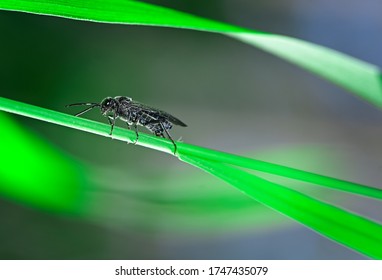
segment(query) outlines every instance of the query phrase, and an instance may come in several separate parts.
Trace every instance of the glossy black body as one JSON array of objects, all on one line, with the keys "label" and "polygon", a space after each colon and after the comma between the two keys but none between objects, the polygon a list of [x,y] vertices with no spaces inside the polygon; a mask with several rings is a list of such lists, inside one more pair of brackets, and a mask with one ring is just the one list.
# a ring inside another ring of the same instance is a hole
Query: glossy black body
[{"label": "glossy black body", "polygon": [[111,128],[110,135],[112,135],[115,122],[118,118],[127,123],[128,127],[134,126],[137,137],[135,143],[138,141],[139,136],[137,126],[141,126],[145,127],[157,136],[165,138],[165,133],[174,145],[174,155],[176,152],[176,145],[169,132],[173,125],[177,125],[185,127],[188,126],[177,118],[166,112],[132,100],[132,98],[121,96],[113,97],[106,97],[100,104],[96,103],[78,103],[67,105],[68,106],[88,105],[91,106],[75,115],[77,116],[81,115],[96,107],[100,107],[101,113],[108,118]]}]

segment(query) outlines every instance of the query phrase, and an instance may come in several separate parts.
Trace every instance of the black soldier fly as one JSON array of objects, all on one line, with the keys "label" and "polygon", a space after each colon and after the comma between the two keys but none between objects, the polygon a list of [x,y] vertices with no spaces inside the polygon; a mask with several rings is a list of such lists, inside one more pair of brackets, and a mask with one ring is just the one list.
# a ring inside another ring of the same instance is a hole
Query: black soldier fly
[{"label": "black soldier fly", "polygon": [[165,133],[174,145],[174,153],[176,155],[177,147],[169,132],[173,125],[178,125],[183,127],[187,127],[187,125],[175,117],[166,112],[154,108],[133,100],[129,97],[117,96],[113,98],[111,97],[104,98],[101,103],[77,103],[66,105],[66,107],[86,105],[91,106],[80,112],[74,115],[79,116],[91,110],[96,107],[100,107],[101,114],[108,118],[109,123],[111,126],[110,135],[112,135],[116,119],[120,118],[122,121],[126,122],[129,129],[133,126],[136,134],[136,138],[134,144],[138,141],[139,135],[137,126],[139,125],[145,127],[158,137],[166,138],[164,134]]}]

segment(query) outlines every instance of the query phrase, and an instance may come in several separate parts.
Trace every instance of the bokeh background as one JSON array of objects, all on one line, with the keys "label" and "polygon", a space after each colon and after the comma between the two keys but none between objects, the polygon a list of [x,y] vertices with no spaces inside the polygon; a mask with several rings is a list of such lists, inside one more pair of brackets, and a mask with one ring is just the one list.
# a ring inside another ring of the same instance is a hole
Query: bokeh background
[{"label": "bokeh background", "polygon": [[[66,104],[85,101],[98,102],[107,96],[125,95],[169,112],[189,124],[188,128],[174,128],[173,136],[186,142],[365,184],[381,187],[382,112],[347,92],[288,63],[252,47],[220,35],[187,30],[138,26],[110,25],[19,13],[0,11],[0,96],[71,114],[78,110],[63,108]],[[290,219],[249,199],[230,186],[166,154],[102,137],[18,116],[2,115],[12,123],[78,167],[83,174],[81,211],[75,215],[58,211],[5,194],[0,194],[0,259],[362,259],[367,258],[318,234]],[[340,0],[336,1],[270,0],[247,1],[243,0],[196,0],[168,1],[152,0],[147,2],[246,27],[300,38],[335,49],[380,66],[382,43],[382,3],[378,0]],[[378,221],[382,221],[381,204],[373,200],[327,190],[294,181],[287,181],[267,176],[272,180],[311,193],[320,198]],[[83,117],[106,122],[95,109]],[[15,176],[22,176],[27,166],[21,157]],[[2,160],[1,169],[10,168],[6,161]],[[8,135],[6,129],[1,129],[1,139]],[[40,162],[37,168],[47,168]]]}]

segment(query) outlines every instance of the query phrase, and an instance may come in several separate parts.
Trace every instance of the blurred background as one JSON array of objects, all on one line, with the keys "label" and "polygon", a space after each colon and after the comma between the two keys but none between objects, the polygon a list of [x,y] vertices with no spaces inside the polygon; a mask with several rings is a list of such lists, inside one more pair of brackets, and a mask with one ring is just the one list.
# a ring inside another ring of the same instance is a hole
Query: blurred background
[{"label": "blurred background", "polygon": [[[98,102],[107,96],[124,95],[169,112],[188,124],[187,128],[175,127],[172,131],[174,138],[190,143],[382,188],[381,173],[382,112],[347,92],[299,68],[250,46],[220,35],[194,31],[140,26],[110,25],[19,13],[0,11],[0,94],[4,97],[71,114],[79,111],[63,105],[78,102]],[[253,201],[225,183],[166,154],[83,132],[22,117],[1,113],[2,123],[1,135],[2,143],[2,170],[15,170],[11,178],[0,177],[0,259],[364,259],[367,258],[330,240],[286,217]],[[198,0],[145,1],[197,15],[254,29],[296,37],[332,48],[382,67],[382,19],[380,15],[382,4],[380,0],[340,0],[336,1],[270,0],[247,1],[243,0]],[[267,176],[272,180],[294,188],[301,189],[322,199],[381,222],[381,202],[332,191],[294,181],[287,181]],[[16,185],[29,184],[34,180],[36,189],[50,197],[42,201],[15,192]],[[83,117],[108,123],[98,111],[94,110]],[[56,183],[42,180],[55,175]],[[23,176],[29,178],[26,184],[18,181]],[[57,167],[49,162],[62,162]]]}]

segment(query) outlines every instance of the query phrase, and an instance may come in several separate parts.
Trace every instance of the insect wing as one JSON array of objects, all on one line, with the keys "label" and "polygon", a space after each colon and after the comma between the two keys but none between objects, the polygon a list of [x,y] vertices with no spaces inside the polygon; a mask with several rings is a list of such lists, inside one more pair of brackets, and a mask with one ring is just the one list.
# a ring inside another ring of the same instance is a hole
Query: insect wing
[{"label": "insect wing", "polygon": [[132,106],[139,107],[141,111],[142,111],[154,119],[157,119],[161,117],[167,119],[172,123],[180,126],[186,127],[188,126],[177,118],[166,112],[152,107],[146,105],[135,101],[133,101],[132,104]]}]

